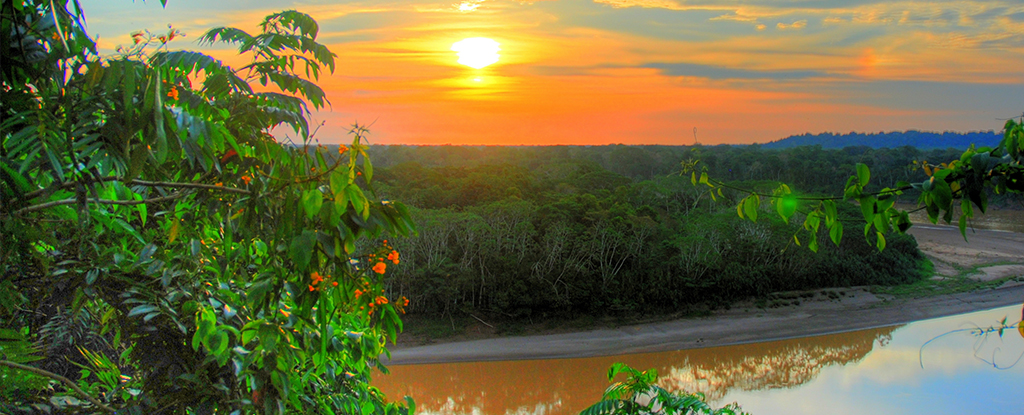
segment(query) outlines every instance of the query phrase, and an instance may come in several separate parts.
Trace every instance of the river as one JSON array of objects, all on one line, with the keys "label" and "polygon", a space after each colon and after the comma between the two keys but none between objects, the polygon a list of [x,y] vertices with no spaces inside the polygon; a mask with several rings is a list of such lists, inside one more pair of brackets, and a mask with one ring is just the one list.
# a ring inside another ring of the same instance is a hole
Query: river
[{"label": "river", "polygon": [[606,371],[613,362],[622,362],[641,370],[656,368],[663,388],[704,392],[716,407],[738,401],[745,411],[758,415],[779,414],[913,414],[1024,413],[1020,390],[1024,383],[1024,338],[1015,328],[981,337],[968,329],[995,326],[1006,316],[1008,323],[1020,321],[1021,305],[996,309],[887,327],[787,340],[665,352],[588,358],[459,363],[391,366],[389,375],[377,375],[372,383],[394,400],[409,394],[417,403],[417,414],[438,415],[552,415],[575,414],[598,400],[607,386]]}]

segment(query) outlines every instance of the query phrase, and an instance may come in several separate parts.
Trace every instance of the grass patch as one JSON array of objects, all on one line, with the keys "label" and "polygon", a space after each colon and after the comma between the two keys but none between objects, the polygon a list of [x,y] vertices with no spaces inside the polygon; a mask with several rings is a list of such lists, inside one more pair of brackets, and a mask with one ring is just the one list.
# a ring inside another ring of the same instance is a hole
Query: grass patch
[{"label": "grass patch", "polygon": [[[891,295],[897,298],[918,298],[939,295],[963,293],[998,287],[1008,281],[1023,281],[1024,277],[1009,277],[988,281],[978,281],[970,278],[971,275],[982,273],[981,268],[1002,265],[1019,265],[1019,263],[1002,261],[993,263],[988,263],[970,267],[966,267],[955,264],[948,264],[958,271],[958,275],[937,280],[925,278],[912,283],[894,286],[874,286],[870,288],[873,293]],[[927,260],[927,269],[933,269],[934,264]],[[936,275],[932,272],[924,274],[929,276]]]},{"label": "grass patch", "polygon": [[445,339],[457,336],[464,333],[466,328],[470,323],[470,318],[466,317],[457,317],[447,318],[429,317],[412,315],[403,317],[403,324],[404,332],[414,336],[429,339]]}]

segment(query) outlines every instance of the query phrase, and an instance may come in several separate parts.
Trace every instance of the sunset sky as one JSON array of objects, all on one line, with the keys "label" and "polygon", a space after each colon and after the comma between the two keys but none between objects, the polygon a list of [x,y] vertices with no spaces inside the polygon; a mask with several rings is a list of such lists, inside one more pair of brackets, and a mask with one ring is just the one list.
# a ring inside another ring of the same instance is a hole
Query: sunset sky
[{"label": "sunset sky", "polygon": [[[904,130],[961,131],[1001,129],[1002,120],[1024,112],[1024,4],[1016,1],[892,1],[764,0],[742,1],[700,0],[552,0],[527,2],[499,0],[319,2],[219,0],[170,0],[164,9],[158,1],[82,0],[89,28],[107,55],[119,44],[130,44],[129,33],[136,30],[166,31],[168,23],[188,34],[170,45],[174,48],[203,50],[231,64],[242,65],[228,47],[199,47],[194,40],[210,27],[234,26],[254,33],[263,15],[292,8],[309,14],[321,24],[318,39],[338,55],[336,72],[319,79],[332,105],[312,116],[326,124],[317,136],[321,142],[341,142],[352,123],[372,124],[370,139],[373,144],[693,144],[695,131],[701,144],[766,142],[801,133]],[[498,43],[497,62],[479,69],[461,64],[452,44],[468,38],[486,38]]]}]

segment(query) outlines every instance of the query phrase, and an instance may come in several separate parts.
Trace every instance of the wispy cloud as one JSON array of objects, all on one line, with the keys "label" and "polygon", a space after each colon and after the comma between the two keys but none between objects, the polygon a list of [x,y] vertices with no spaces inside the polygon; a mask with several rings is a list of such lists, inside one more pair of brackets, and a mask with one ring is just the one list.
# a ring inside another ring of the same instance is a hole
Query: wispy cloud
[{"label": "wispy cloud", "polygon": [[807,20],[799,20],[793,22],[789,24],[783,23],[781,22],[777,23],[776,27],[781,30],[792,29],[803,29],[807,24]]},{"label": "wispy cloud", "polygon": [[821,71],[786,71],[752,70],[737,69],[698,64],[684,63],[650,63],[642,65],[642,67],[659,69],[664,74],[672,76],[683,76],[705,78],[719,80],[791,80],[835,76]]},{"label": "wispy cloud", "polygon": [[[909,129],[987,129],[993,113],[1004,107],[1019,112],[1024,62],[1024,3],[1006,0],[979,1],[783,0],[598,0],[588,1],[450,0],[365,0],[357,2],[224,1],[174,0],[164,10],[159,3],[85,4],[90,25],[108,51],[131,30],[165,28],[169,22],[191,35],[172,47],[194,48],[186,43],[212,26],[235,26],[252,31],[267,12],[294,8],[312,15],[321,24],[320,39],[338,54],[338,73],[320,78],[334,107],[318,115],[344,128],[353,121],[379,120],[373,129],[379,142],[525,143],[526,137],[534,143],[668,142],[699,124],[707,142],[753,140],[766,141],[801,132]],[[451,44],[469,37],[487,37],[501,44],[501,59],[480,71],[458,65]],[[229,48],[204,48],[223,60],[236,61]],[[741,126],[731,121],[740,117],[758,122]]]}]

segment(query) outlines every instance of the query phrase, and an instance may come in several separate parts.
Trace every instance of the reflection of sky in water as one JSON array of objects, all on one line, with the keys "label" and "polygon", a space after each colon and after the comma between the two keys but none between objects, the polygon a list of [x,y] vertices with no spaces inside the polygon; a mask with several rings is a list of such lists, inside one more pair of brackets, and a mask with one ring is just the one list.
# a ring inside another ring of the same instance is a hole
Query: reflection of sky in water
[{"label": "reflection of sky in water", "polygon": [[[1015,322],[1021,307],[1015,306],[990,311],[915,323],[899,328],[890,327],[825,336],[713,348],[595,358],[393,366],[391,376],[379,376],[374,382],[394,400],[408,394],[416,400],[418,413],[433,415],[551,415],[574,414],[597,401],[607,384],[605,374],[612,362],[623,362],[642,370],[655,367],[661,376],[661,384],[667,388],[703,392],[719,406],[737,400],[745,410],[759,415],[815,413],[844,414],[934,414],[976,412],[1019,413],[1022,407],[1012,399],[1024,380],[1024,362],[1007,370],[998,370],[974,356],[978,338],[966,332],[940,338],[923,349],[923,370],[918,363],[920,346],[934,337],[951,330],[979,325],[987,328],[1007,316]],[[1024,352],[1024,341],[1014,329],[1000,339],[994,334],[978,347],[978,356],[1008,367]]]},{"label": "reflection of sky in water", "polygon": [[[975,325],[987,327],[997,324],[1005,315],[1009,321],[1017,321],[1021,306],[1012,306],[979,313],[914,323],[894,332],[892,341],[884,347],[877,347],[857,365],[823,368],[813,381],[794,389],[763,391],[734,391],[725,397],[725,401],[739,401],[747,411],[758,414],[840,414],[912,414],[1023,413],[1024,409],[1018,399],[1024,380],[1024,363],[999,371],[978,358],[983,358],[1003,366],[1011,366],[1024,352],[1024,340],[1016,330],[1008,330],[1001,339],[996,335],[990,335],[979,345],[977,356],[973,352],[979,338],[968,333],[948,335],[933,342],[921,351],[921,346],[930,339],[951,330]],[[924,364],[923,370],[918,363],[919,351]]]}]

